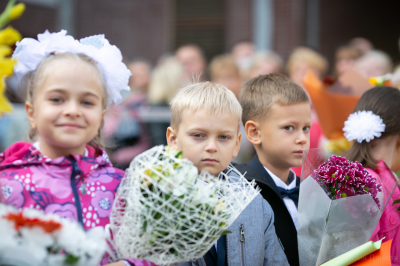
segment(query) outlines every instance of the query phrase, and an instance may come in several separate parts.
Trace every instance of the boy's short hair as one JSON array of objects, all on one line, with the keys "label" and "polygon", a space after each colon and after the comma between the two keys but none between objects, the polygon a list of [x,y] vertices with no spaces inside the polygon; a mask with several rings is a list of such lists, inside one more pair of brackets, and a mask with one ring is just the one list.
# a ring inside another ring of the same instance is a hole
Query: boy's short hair
[{"label": "boy's short hair", "polygon": [[171,117],[171,127],[177,130],[181,121],[183,112],[189,110],[194,112],[200,109],[204,108],[212,115],[228,112],[238,119],[239,125],[242,114],[242,107],[233,93],[223,85],[207,81],[207,82],[194,83],[180,89],[172,100],[171,105],[172,114]]},{"label": "boy's short hair", "polygon": [[309,102],[308,95],[299,85],[283,74],[273,73],[266,75],[261,75],[244,82],[241,91],[239,100],[243,110],[242,120],[244,125],[248,120],[262,120],[268,117],[270,112],[271,107],[275,104],[288,105],[305,102]]}]

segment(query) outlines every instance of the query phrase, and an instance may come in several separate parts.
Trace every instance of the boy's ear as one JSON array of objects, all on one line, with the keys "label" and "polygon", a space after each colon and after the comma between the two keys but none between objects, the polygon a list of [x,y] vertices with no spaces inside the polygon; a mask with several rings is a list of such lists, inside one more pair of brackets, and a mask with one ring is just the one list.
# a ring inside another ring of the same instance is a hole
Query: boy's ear
[{"label": "boy's ear", "polygon": [[169,146],[174,149],[178,149],[177,140],[177,136],[175,131],[172,127],[168,127],[167,130],[166,134],[167,142],[168,146]]},{"label": "boy's ear", "polygon": [[260,124],[256,121],[250,120],[246,122],[245,126],[245,130],[246,136],[250,143],[251,143],[254,145],[258,145],[261,143]]},{"label": "boy's ear", "polygon": [[233,157],[237,157],[238,154],[240,149],[241,139],[241,134],[239,131],[238,136],[238,137],[236,141],[235,148],[233,152],[232,158]]},{"label": "boy's ear", "polygon": [[32,129],[35,130],[36,128],[36,120],[34,116],[34,111],[33,106],[30,102],[26,101],[25,103],[26,113],[27,111],[28,120]]}]

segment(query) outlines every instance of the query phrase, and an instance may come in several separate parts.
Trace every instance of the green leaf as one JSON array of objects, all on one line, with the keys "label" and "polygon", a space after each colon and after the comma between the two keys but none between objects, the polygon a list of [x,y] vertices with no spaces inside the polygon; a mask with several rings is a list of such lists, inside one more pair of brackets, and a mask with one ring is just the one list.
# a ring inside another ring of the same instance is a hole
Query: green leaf
[{"label": "green leaf", "polygon": [[333,196],[335,196],[336,195],[335,190],[333,187],[329,186],[329,188]]},{"label": "green leaf", "polygon": [[400,211],[400,205],[397,210],[398,211]]},{"label": "green leaf", "polygon": [[11,10],[14,5],[16,0],[10,0],[7,5],[5,9],[0,15],[0,29],[1,29],[8,23]]},{"label": "green leaf", "polygon": [[232,233],[231,231],[226,230],[222,232],[221,236],[222,236]]},{"label": "green leaf", "polygon": [[394,204],[392,205],[400,203],[400,199],[396,200],[392,203]]},{"label": "green leaf", "polygon": [[79,261],[79,257],[75,257],[75,256],[71,254],[67,254],[65,258],[65,262],[68,264],[73,264],[71,265],[75,264]]},{"label": "green leaf", "polygon": [[147,221],[144,221],[143,226],[143,232],[146,232],[147,226]]}]

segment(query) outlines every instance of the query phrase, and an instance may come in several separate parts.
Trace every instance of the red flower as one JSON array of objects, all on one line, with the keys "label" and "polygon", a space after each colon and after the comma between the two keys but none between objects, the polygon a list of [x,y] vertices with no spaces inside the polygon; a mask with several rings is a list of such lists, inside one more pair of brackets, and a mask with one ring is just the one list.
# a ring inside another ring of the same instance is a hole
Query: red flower
[{"label": "red flower", "polygon": [[15,213],[10,213],[8,214],[3,216],[3,218],[7,219],[14,222],[15,224],[15,230],[19,230],[20,227],[33,227],[37,226],[42,228],[45,232],[50,233],[61,228],[62,226],[61,224],[57,222],[52,220],[46,221],[41,220],[37,218],[30,218],[24,217],[22,213],[14,214]]}]

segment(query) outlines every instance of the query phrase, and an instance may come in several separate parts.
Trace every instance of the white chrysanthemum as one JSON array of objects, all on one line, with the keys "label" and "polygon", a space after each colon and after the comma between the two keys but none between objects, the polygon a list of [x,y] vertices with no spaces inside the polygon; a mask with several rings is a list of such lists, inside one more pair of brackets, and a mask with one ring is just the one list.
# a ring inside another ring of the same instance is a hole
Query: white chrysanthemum
[{"label": "white chrysanthemum", "polygon": [[381,133],[385,131],[385,125],[379,115],[375,115],[372,111],[359,111],[350,115],[345,123],[345,127],[343,129],[345,137],[350,141],[355,140],[360,143],[364,140],[367,142],[375,138],[379,138],[381,135]]},{"label": "white chrysanthemum", "polygon": [[63,266],[67,264],[65,260],[66,257],[65,252],[79,258],[78,262],[73,265],[80,266],[93,266],[97,265],[103,255],[106,248],[105,235],[103,228],[98,227],[85,232],[81,226],[75,221],[71,221],[67,219],[62,219],[58,216],[54,214],[43,214],[43,212],[38,210],[25,208],[22,212],[23,217],[31,219],[36,219],[40,221],[53,221],[61,224],[61,228],[57,229],[50,233],[44,231],[40,225],[32,226],[21,226],[17,229],[15,226],[15,222],[6,218],[6,214],[18,214],[18,211],[10,207],[0,203],[0,262],[4,257],[8,261],[17,261],[18,257],[22,254],[29,259],[32,265],[57,266]]},{"label": "white chrysanthemum", "polygon": [[54,52],[65,53],[82,53],[94,59],[98,64],[103,73],[107,87],[108,98],[108,104],[118,104],[122,101],[121,90],[130,90],[128,84],[129,78],[131,74],[122,60],[122,56],[120,51],[116,46],[112,45],[101,35],[92,36],[84,38],[79,41],[68,35],[66,31],[62,30],[57,33],[51,33],[47,30],[42,34],[38,34],[38,40],[30,38],[25,38],[16,44],[16,48],[13,54],[13,58],[17,60],[14,72],[19,80],[27,73],[36,69],[42,60],[50,54]]},{"label": "white chrysanthemum", "polygon": [[114,259],[128,257],[141,258],[149,260],[160,265],[165,265],[188,261],[202,257],[233,222],[246,207],[260,192],[254,188],[254,182],[248,182],[234,167],[228,166],[228,173],[221,173],[220,179],[205,172],[198,173],[198,169],[187,159],[178,158],[179,153],[163,146],[157,146],[137,156],[132,162],[120,184],[114,203],[110,219],[110,226],[114,237],[116,254]]}]

